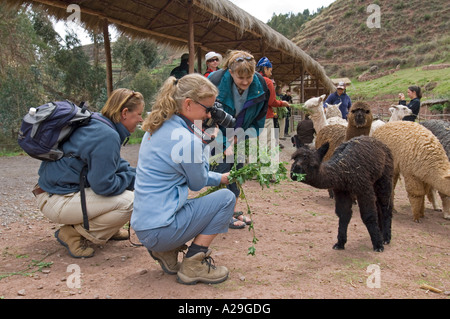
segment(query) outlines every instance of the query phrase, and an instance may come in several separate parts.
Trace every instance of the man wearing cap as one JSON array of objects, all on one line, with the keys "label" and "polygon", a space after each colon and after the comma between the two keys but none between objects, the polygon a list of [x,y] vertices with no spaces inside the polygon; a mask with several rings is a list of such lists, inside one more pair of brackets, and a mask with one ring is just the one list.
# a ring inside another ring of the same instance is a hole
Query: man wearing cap
[{"label": "man wearing cap", "polygon": [[327,104],[330,105],[335,105],[341,103],[340,107],[339,108],[342,114],[342,119],[347,119],[347,115],[352,104],[350,97],[346,94],[346,86],[344,82],[339,82],[337,88],[336,92],[333,93],[328,96],[323,105],[325,109],[327,108]]},{"label": "man wearing cap", "polygon": [[212,52],[208,52],[205,56],[205,60],[207,68],[207,70],[205,74],[204,72],[204,76],[208,78],[209,74],[220,69],[218,66],[219,66],[222,60],[222,56],[218,53],[211,51]]}]

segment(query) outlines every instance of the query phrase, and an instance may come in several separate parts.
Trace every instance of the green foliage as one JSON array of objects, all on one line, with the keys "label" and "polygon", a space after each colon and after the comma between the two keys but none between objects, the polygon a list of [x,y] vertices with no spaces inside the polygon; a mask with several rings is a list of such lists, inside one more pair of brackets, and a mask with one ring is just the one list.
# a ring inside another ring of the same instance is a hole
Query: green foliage
[{"label": "green foliage", "polygon": [[441,104],[437,104],[433,105],[430,107],[428,108],[432,111],[435,111],[441,113],[443,113],[445,109],[450,109],[450,103],[446,102],[448,103]]},{"label": "green foliage", "polygon": [[[244,191],[243,184],[248,181],[257,181],[264,190],[264,186],[268,188],[273,184],[278,184],[282,181],[288,179],[286,165],[288,163],[276,161],[279,155],[279,148],[274,149],[270,154],[266,151],[261,149],[247,140],[245,142],[245,158],[250,159],[250,155],[256,155],[256,161],[251,161],[238,170],[237,167],[237,163],[243,160],[240,156],[239,151],[239,146],[235,145],[235,163],[228,178],[230,183],[236,183],[240,190],[240,198],[245,201],[250,219],[253,220],[250,206]],[[248,255],[255,255],[256,251],[256,247],[255,246],[258,241],[253,222],[252,222],[248,229],[252,232],[253,236],[252,241],[252,246],[248,248]],[[209,187],[206,191],[201,193],[196,197],[202,197],[225,187],[225,185],[221,185],[216,187]],[[211,166],[214,166],[217,159],[217,157],[211,159]]]},{"label": "green foliage", "polygon": [[398,93],[402,92],[406,93],[407,88],[411,85],[417,85],[423,88],[430,82],[436,82],[437,86],[431,91],[424,91],[422,101],[439,96],[448,97],[450,90],[450,78],[448,75],[450,69],[423,70],[415,68],[409,68],[407,69],[402,69],[392,74],[369,81],[365,81],[361,82],[356,79],[352,79],[352,85],[347,88],[347,92],[353,99],[357,98],[366,99],[373,99],[378,96],[386,95],[390,95],[394,96],[394,103]]},{"label": "green foliage", "polygon": [[[92,110],[99,111],[107,101],[106,82],[106,71],[103,56],[99,53],[103,42],[103,34],[89,33],[93,42],[94,54],[89,56],[89,50],[83,47],[76,33],[71,30],[66,30],[67,34],[64,39],[59,36],[45,11],[33,11],[25,7],[15,10],[7,10],[4,4],[0,4],[0,71],[0,123],[0,151],[5,152],[15,151],[18,147],[16,139],[21,120],[31,106],[38,106],[50,101],[68,99],[76,103],[87,102]],[[113,45],[113,55],[119,68],[118,72],[113,72],[114,75],[119,74],[115,79],[114,87],[126,87],[142,93],[148,106],[152,98],[170,71],[154,75],[151,70],[163,58],[159,52],[155,43],[148,40],[132,40],[122,36],[116,45]]]},{"label": "green foliage", "polygon": [[282,34],[289,39],[293,38],[303,24],[315,17],[323,8],[324,7],[318,8],[316,13],[312,13],[307,9],[302,12],[304,13],[299,13],[295,14],[291,12],[287,14],[273,14],[272,18],[267,22],[270,27]]}]

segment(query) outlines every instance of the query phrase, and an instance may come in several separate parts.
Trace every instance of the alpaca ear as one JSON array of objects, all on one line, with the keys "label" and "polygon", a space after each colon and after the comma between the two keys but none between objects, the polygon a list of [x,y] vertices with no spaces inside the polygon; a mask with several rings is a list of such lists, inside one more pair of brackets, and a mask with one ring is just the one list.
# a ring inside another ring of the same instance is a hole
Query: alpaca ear
[{"label": "alpaca ear", "polygon": [[327,152],[329,148],[329,142],[327,142],[323,144],[317,151],[317,152],[319,155],[321,161]]}]

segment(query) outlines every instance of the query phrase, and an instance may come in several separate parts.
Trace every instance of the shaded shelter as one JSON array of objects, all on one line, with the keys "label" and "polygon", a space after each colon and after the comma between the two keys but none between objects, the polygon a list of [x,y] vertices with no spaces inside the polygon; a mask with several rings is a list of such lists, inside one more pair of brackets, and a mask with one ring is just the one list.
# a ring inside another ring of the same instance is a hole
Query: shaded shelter
[{"label": "shaded shelter", "polygon": [[[249,51],[258,59],[263,56],[267,56],[276,67],[273,72],[273,76],[278,84],[289,85],[295,81],[300,81],[299,92],[301,102],[312,96],[329,93],[335,90],[334,84],[327,76],[321,65],[288,39],[248,13],[226,0],[77,0],[4,0],[10,5],[19,5],[26,4],[42,9],[58,20],[66,20],[73,11],[67,12],[68,5],[77,4],[80,8],[80,16],[83,27],[98,32],[103,32],[107,38],[107,26],[111,24],[115,26],[119,32],[138,38],[150,38],[159,43],[168,45],[178,48],[188,48],[190,55],[189,64],[193,73],[195,55],[200,69],[202,58],[209,50],[225,54],[229,48]],[[108,89],[112,82],[111,65],[107,63]],[[313,81],[314,90],[305,90],[306,80]],[[110,47],[105,47],[105,52],[110,55]],[[104,46],[109,46],[106,40]]]}]

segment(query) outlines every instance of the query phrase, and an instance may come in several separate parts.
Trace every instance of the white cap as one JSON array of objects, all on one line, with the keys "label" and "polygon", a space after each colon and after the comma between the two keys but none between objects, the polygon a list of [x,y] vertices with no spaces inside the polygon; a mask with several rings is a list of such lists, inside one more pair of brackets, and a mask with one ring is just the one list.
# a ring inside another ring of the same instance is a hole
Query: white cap
[{"label": "white cap", "polygon": [[345,89],[345,82],[339,82],[337,88],[338,89]]},{"label": "white cap", "polygon": [[222,60],[222,55],[213,51],[209,52],[205,55],[205,61],[207,61],[215,57],[217,57],[219,60],[219,64]]}]

